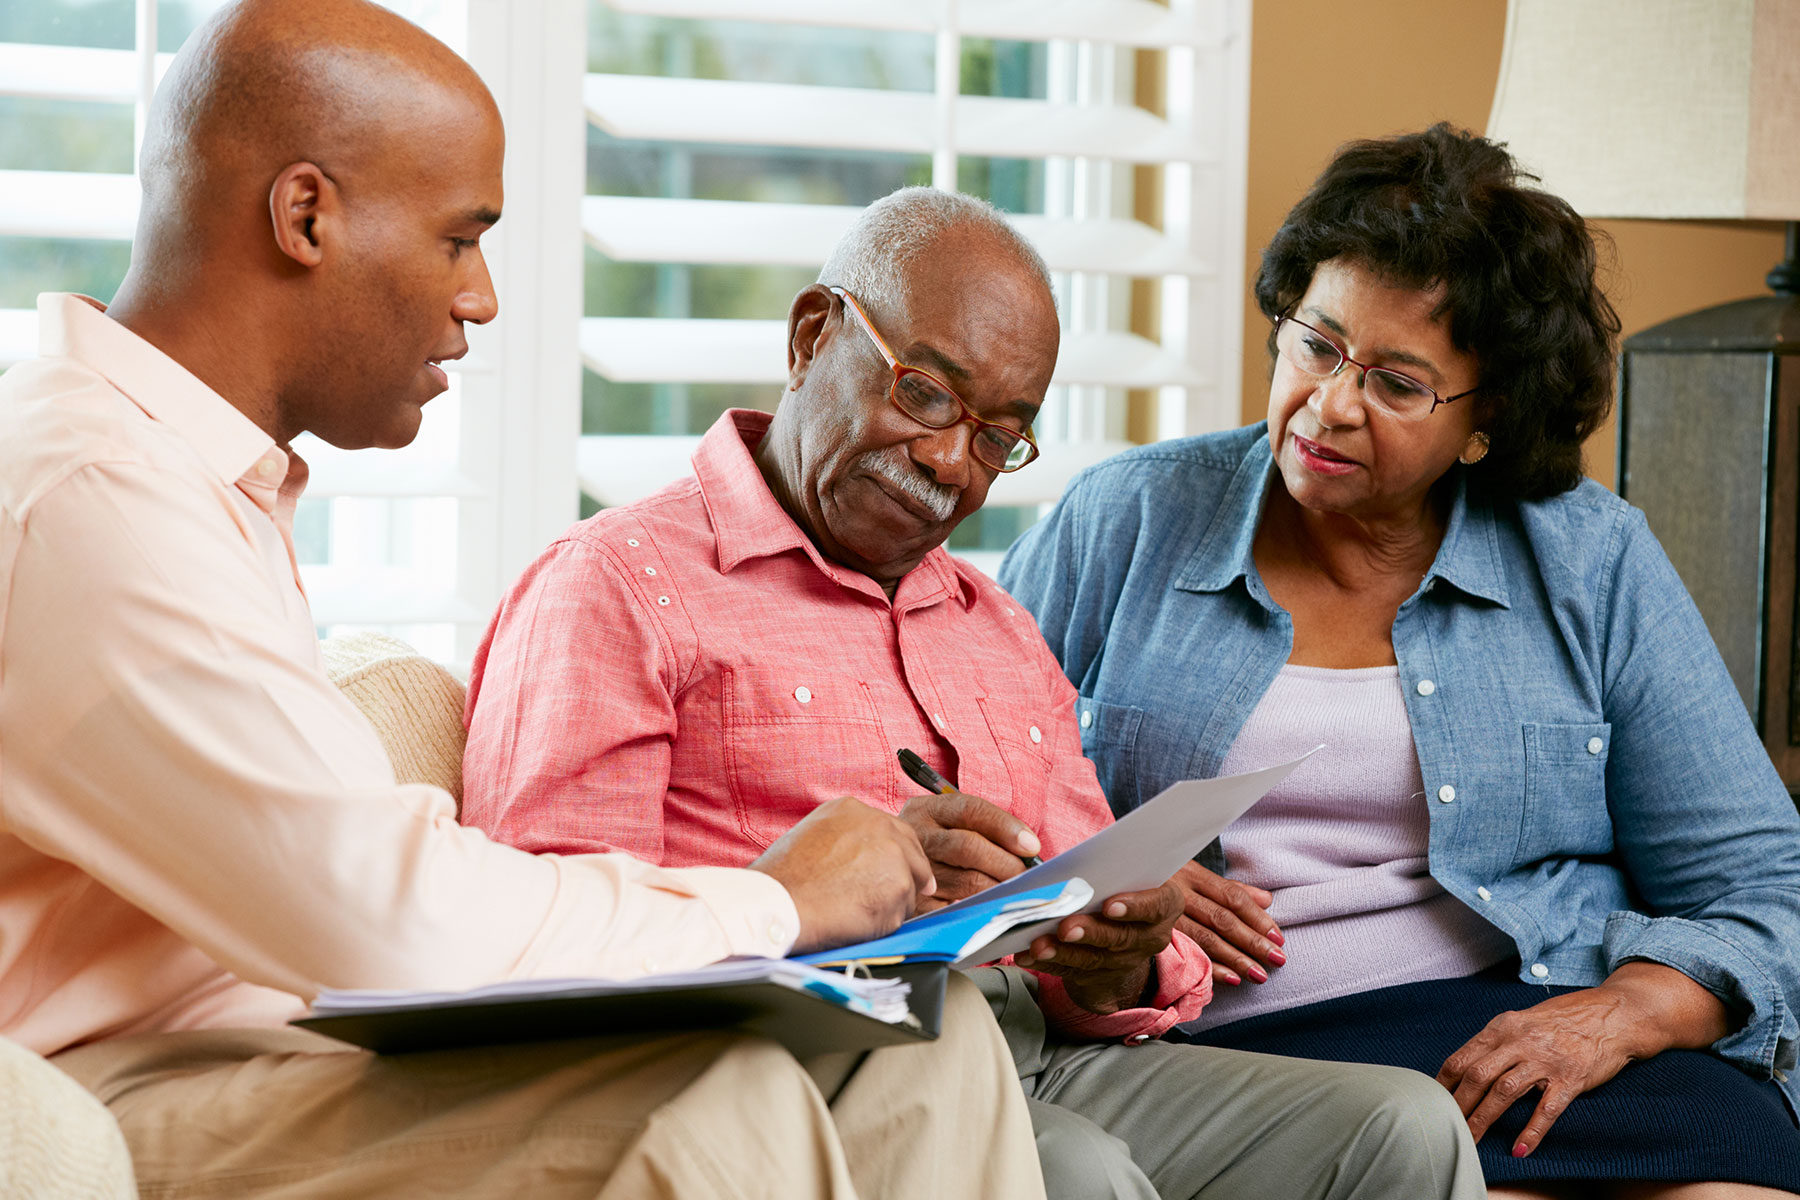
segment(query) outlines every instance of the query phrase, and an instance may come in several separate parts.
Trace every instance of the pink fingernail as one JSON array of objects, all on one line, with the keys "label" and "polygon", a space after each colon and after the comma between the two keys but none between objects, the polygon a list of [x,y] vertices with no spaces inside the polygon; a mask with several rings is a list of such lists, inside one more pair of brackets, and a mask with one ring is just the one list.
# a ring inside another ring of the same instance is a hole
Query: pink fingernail
[{"label": "pink fingernail", "polygon": [[1277,966],[1284,965],[1287,960],[1284,953],[1278,949],[1272,949],[1268,951],[1266,956],[1268,961]]},{"label": "pink fingernail", "polygon": [[1236,973],[1222,968],[1215,968],[1215,979],[1232,986],[1241,986],[1242,980]]},{"label": "pink fingernail", "polygon": [[1246,973],[1258,983],[1262,983],[1267,982],[1268,977],[1266,972],[1254,964],[1247,968]]},{"label": "pink fingernail", "polygon": [[1516,1158],[1524,1157],[1529,1154],[1530,1148],[1527,1144],[1521,1141],[1512,1148],[1512,1155]]},{"label": "pink fingernail", "polygon": [[1267,935],[1268,939],[1279,945],[1285,945],[1285,940],[1284,936],[1279,929],[1271,929]]}]

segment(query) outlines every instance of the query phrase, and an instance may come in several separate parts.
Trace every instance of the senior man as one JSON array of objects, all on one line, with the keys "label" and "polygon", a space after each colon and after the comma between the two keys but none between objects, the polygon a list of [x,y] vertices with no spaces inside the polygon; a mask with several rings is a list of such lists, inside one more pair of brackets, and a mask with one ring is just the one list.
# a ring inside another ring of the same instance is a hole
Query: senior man
[{"label": "senior man", "polygon": [[[1072,690],[1026,612],[992,582],[940,548],[956,524],[981,506],[997,473],[1028,466],[1037,451],[1028,432],[1048,385],[1060,335],[1047,272],[1036,252],[991,208],[967,197],[920,188],[899,192],[868,209],[789,312],[787,390],[775,414],[728,412],[702,440],[690,479],[575,526],[530,568],[502,605],[476,661],[469,697],[464,819],[529,850],[571,853],[622,850],[670,865],[743,864],[832,796],[851,792],[912,822],[936,866],[940,899],[962,896],[1020,872],[1022,855],[1059,853],[1111,820],[1092,767],[1081,754]],[[1053,1196],[1480,1196],[1474,1152],[1455,1105],[1426,1076],[1208,1051],[1149,1040],[1199,1010],[1210,993],[1207,961],[1184,935],[1170,936],[1180,900],[1167,888],[1109,898],[1103,915],[1069,917],[1010,968],[975,971],[1006,1032],[1030,1103]],[[894,756],[909,746],[962,789],[953,796],[915,797]]]},{"label": "senior man", "polygon": [[640,974],[649,956],[670,970],[889,930],[932,885],[930,866],[907,825],[852,800],[823,809],[738,870],[669,869],[616,855],[530,856],[457,824],[447,792],[397,783],[376,734],[326,679],[294,558],[291,518],[307,472],[289,444],[303,430],[345,447],[406,444],[464,344],[463,328],[497,312],[479,240],[501,211],[502,129],[492,99],[467,65],[415,27],[362,0],[247,0],[220,11],[181,51],[156,97],[143,154],[144,203],[130,269],[110,311],[76,296],[42,299],[42,355],[0,379],[0,1033],[43,1054],[106,1102],[125,1134],[145,1196],[915,1197],[1043,1195],[1031,1131],[1004,1042],[974,987],[955,989],[940,1042],[800,1063],[770,1042],[721,1034],[595,1040],[381,1058],[282,1024],[322,987],[452,989],[515,978]]}]

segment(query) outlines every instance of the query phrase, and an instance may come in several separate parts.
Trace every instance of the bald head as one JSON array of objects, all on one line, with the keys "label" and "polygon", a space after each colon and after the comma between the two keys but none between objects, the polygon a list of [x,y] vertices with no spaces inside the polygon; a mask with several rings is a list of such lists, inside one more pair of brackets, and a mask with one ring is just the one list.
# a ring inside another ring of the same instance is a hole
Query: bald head
[{"label": "bald head", "polygon": [[151,107],[140,169],[145,201],[138,234],[139,253],[187,259],[223,238],[222,221],[243,217],[244,201],[258,208],[276,174],[288,164],[306,160],[317,164],[341,186],[353,190],[385,166],[397,166],[473,109],[496,115],[493,101],[472,69],[446,46],[398,15],[364,0],[240,0],[221,9],[182,46]]},{"label": "bald head", "polygon": [[479,239],[501,214],[504,140],[496,104],[470,66],[419,28],[366,0],[237,0],[223,8],[184,45],[152,104],[140,169],[144,196],[130,269],[112,306],[113,317],[171,355],[282,442],[306,430],[342,446],[404,445],[417,431],[421,406],[448,385],[440,364],[465,352],[464,323],[488,321],[498,308]]}]

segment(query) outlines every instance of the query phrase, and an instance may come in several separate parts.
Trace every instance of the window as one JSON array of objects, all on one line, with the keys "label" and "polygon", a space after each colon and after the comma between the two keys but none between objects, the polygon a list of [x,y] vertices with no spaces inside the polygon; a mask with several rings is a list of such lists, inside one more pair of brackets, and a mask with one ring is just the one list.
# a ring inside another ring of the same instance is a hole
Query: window
[{"label": "window", "polygon": [[[1131,443],[1237,424],[1250,0],[736,0],[389,0],[469,58],[494,91],[508,126],[506,219],[484,239],[502,305],[499,321],[470,333],[471,351],[406,451],[344,453],[305,438],[314,478],[295,525],[304,573],[320,627],[382,627],[447,662],[466,662],[504,587],[578,513],[633,500],[682,475],[699,434],[728,406],[771,407],[781,393],[785,312],[859,207],[904,184],[929,182],[985,196],[1016,217],[1051,263],[1065,333],[1055,384],[1038,426],[1044,458],[995,484],[988,507],[960,528],[951,547],[988,568],[1078,469]],[[125,270],[138,195],[131,170],[145,104],[167,57],[220,0],[40,0],[0,8],[0,369],[35,350],[35,292],[74,289],[108,300]]]},{"label": "window", "polygon": [[1065,329],[1057,376],[1038,425],[1044,458],[995,484],[986,508],[959,528],[950,546],[988,569],[1078,469],[1134,442],[1237,425],[1248,10],[1241,2],[1155,4],[1145,0],[953,0],[867,0],[826,5],[786,0],[589,0],[586,190],[582,206],[584,285],[581,477],[585,510],[634,500],[684,473],[698,435],[728,406],[772,407],[782,390],[786,309],[862,206],[899,186],[923,182],[982,195],[1013,215],[1050,262]]}]

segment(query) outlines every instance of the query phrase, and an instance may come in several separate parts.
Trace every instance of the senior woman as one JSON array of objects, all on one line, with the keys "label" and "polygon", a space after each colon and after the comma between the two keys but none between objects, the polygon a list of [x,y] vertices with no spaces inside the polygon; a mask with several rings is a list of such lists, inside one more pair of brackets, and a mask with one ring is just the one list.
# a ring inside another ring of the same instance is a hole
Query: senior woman
[{"label": "senior woman", "polygon": [[1463,1106],[1496,1195],[1761,1196],[1800,1192],[1800,1137],[1793,1116],[1800,961],[1800,821],[1689,598],[1639,513],[1581,475],[1581,445],[1607,414],[1617,319],[1595,282],[1595,250],[1580,218],[1559,199],[1529,187],[1501,147],[1442,125],[1418,134],[1344,147],[1267,247],[1256,287],[1274,350],[1267,425],[1142,447],[1088,470],[1008,555],[1000,579],[1032,611],[1078,692],[1078,724],[1115,809],[1127,812],[1173,781],[1261,767],[1325,745],[1186,870],[1188,928],[1216,962],[1215,1000],[1187,1036],[1213,1045],[1410,1066],[1435,1075]]}]

